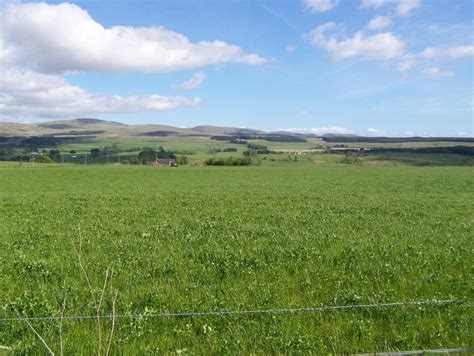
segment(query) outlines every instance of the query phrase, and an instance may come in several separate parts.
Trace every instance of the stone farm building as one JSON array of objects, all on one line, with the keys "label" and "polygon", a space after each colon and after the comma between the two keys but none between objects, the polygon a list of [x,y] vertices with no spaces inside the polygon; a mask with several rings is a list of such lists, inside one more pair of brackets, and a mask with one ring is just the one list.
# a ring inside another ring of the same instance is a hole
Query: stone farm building
[{"label": "stone farm building", "polygon": [[164,166],[176,166],[177,164],[177,163],[176,159],[157,159],[151,164],[154,166],[159,166],[157,167]]}]

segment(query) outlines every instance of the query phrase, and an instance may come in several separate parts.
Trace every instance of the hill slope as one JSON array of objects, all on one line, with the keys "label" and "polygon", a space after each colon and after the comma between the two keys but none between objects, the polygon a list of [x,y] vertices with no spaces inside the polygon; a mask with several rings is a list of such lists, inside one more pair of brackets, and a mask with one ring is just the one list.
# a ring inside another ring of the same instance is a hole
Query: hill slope
[{"label": "hill slope", "polygon": [[27,136],[50,135],[72,135],[76,136],[87,135],[93,135],[101,137],[151,136],[202,136],[242,134],[260,134],[264,131],[230,127],[222,127],[206,125],[198,126],[191,128],[183,128],[164,125],[153,124],[145,125],[129,125],[112,121],[108,121],[90,118],[78,118],[80,119],[51,121],[40,123],[28,123],[0,122],[0,136]]}]

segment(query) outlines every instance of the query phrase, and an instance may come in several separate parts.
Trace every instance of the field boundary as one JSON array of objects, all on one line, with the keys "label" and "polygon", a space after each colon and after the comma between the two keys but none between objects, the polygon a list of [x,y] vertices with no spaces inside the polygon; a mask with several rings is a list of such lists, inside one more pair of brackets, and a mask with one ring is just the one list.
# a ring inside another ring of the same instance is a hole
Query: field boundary
[{"label": "field boundary", "polygon": [[286,314],[312,312],[318,312],[363,309],[390,308],[408,306],[436,306],[452,304],[469,304],[474,302],[474,299],[451,299],[447,300],[436,300],[414,301],[394,302],[367,304],[356,304],[333,306],[310,307],[288,308],[261,309],[249,310],[231,310],[209,311],[174,312],[152,313],[140,314],[92,315],[58,316],[28,317],[4,318],[0,318],[0,323],[13,322],[42,321],[74,320],[75,321],[105,319],[136,319],[159,318],[182,317],[228,316],[237,315],[279,314]]},{"label": "field boundary", "polygon": [[419,350],[405,351],[383,352],[377,352],[357,354],[353,354],[353,356],[399,356],[418,355],[441,354],[467,353],[471,353],[474,352],[474,348],[449,348],[445,349],[431,349]]}]

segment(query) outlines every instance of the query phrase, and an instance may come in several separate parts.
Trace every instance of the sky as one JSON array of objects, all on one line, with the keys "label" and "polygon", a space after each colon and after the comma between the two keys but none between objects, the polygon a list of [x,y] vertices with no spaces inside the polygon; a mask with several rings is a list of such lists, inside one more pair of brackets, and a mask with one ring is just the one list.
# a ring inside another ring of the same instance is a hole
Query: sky
[{"label": "sky", "polygon": [[84,117],[91,117],[131,124],[163,124],[182,127],[213,125],[314,133],[351,133],[376,136],[474,136],[473,62],[474,58],[473,0],[183,0],[34,2],[0,0],[0,121],[33,122]]}]

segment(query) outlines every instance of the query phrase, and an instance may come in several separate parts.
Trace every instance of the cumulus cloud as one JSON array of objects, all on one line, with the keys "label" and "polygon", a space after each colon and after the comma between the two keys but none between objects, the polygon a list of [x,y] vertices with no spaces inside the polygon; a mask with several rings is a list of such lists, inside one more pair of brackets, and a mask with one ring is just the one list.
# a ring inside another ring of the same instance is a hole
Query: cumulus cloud
[{"label": "cumulus cloud", "polygon": [[339,1],[340,0],[303,0],[303,5],[304,3],[305,8],[313,12],[324,12],[329,11],[333,9],[338,5]]},{"label": "cumulus cloud", "polygon": [[422,4],[420,0],[401,0],[398,4],[396,8],[396,13],[401,16],[407,16],[409,15]]},{"label": "cumulus cloud", "polygon": [[398,69],[403,72],[421,65],[429,65],[440,61],[461,59],[465,57],[474,57],[474,45],[456,45],[458,46],[442,47],[430,47],[418,53],[405,54],[402,58],[398,65]]},{"label": "cumulus cloud", "polygon": [[160,27],[143,27],[117,26],[106,28],[92,18],[87,12],[76,5],[68,3],[54,5],[43,3],[14,3],[3,7],[0,13],[0,34],[1,48],[0,59],[5,64],[13,64],[46,73],[83,72],[117,72],[124,71],[167,72],[232,62],[254,65],[264,63],[266,59],[256,54],[247,54],[240,47],[219,40],[192,42],[185,35]]},{"label": "cumulus cloud", "polygon": [[386,0],[363,0],[361,4],[361,8],[367,9],[374,8],[379,8],[383,6],[390,1]]},{"label": "cumulus cloud", "polygon": [[377,16],[371,19],[371,20],[366,27],[369,30],[380,30],[392,25],[392,21],[390,17],[388,16]]},{"label": "cumulus cloud", "polygon": [[404,42],[390,32],[379,33],[371,35],[367,35],[360,31],[356,32],[352,37],[339,39],[335,35],[327,36],[327,31],[336,28],[335,22],[329,22],[321,25],[312,30],[308,36],[311,43],[316,46],[325,49],[329,54],[330,58],[337,61],[359,56],[369,59],[376,59],[387,60],[399,57],[404,53]]},{"label": "cumulus cloud", "polygon": [[392,4],[396,5],[395,8],[395,13],[400,16],[408,16],[416,9],[421,6],[421,0],[363,0],[360,6],[363,9],[376,9],[384,6],[388,4]]},{"label": "cumulus cloud", "polygon": [[0,68],[2,79],[0,83],[0,115],[4,117],[42,117],[46,118],[59,117],[67,117],[103,113],[125,113],[141,111],[161,111],[173,109],[180,107],[189,107],[202,103],[200,98],[169,97],[156,95],[134,96],[127,96],[95,94],[76,86],[69,84],[59,76],[28,71]]},{"label": "cumulus cloud", "polygon": [[187,90],[192,90],[200,86],[204,81],[206,77],[206,74],[202,71],[198,71],[200,72],[195,73],[190,79],[180,84],[174,86],[175,89],[180,90],[189,91]]},{"label": "cumulus cloud", "polygon": [[[121,113],[170,110],[181,107],[191,107],[201,103],[201,99],[178,96],[146,95],[116,95],[93,93],[67,82],[61,75],[69,73],[142,71],[146,73],[168,72],[227,63],[242,63],[253,65],[264,63],[266,59],[256,54],[249,54],[238,46],[217,40],[193,42],[182,34],[160,27],[139,27],[123,26],[105,27],[96,21],[84,10],[75,4],[15,3],[0,6],[0,116],[14,119],[30,117],[69,117],[102,113]],[[180,85],[180,89],[189,90],[199,86],[205,78],[204,72],[198,72],[188,81]]]},{"label": "cumulus cloud", "polygon": [[420,73],[424,76],[430,78],[436,78],[451,77],[454,73],[450,70],[444,70],[438,67],[429,67],[429,68],[422,69]]},{"label": "cumulus cloud", "polygon": [[462,45],[458,46],[454,46],[442,48],[440,47],[432,47],[426,48],[423,52],[419,54],[420,57],[425,58],[434,59],[432,58],[439,59],[445,58],[450,59],[458,59],[463,57],[467,57],[474,56],[474,45]]}]

